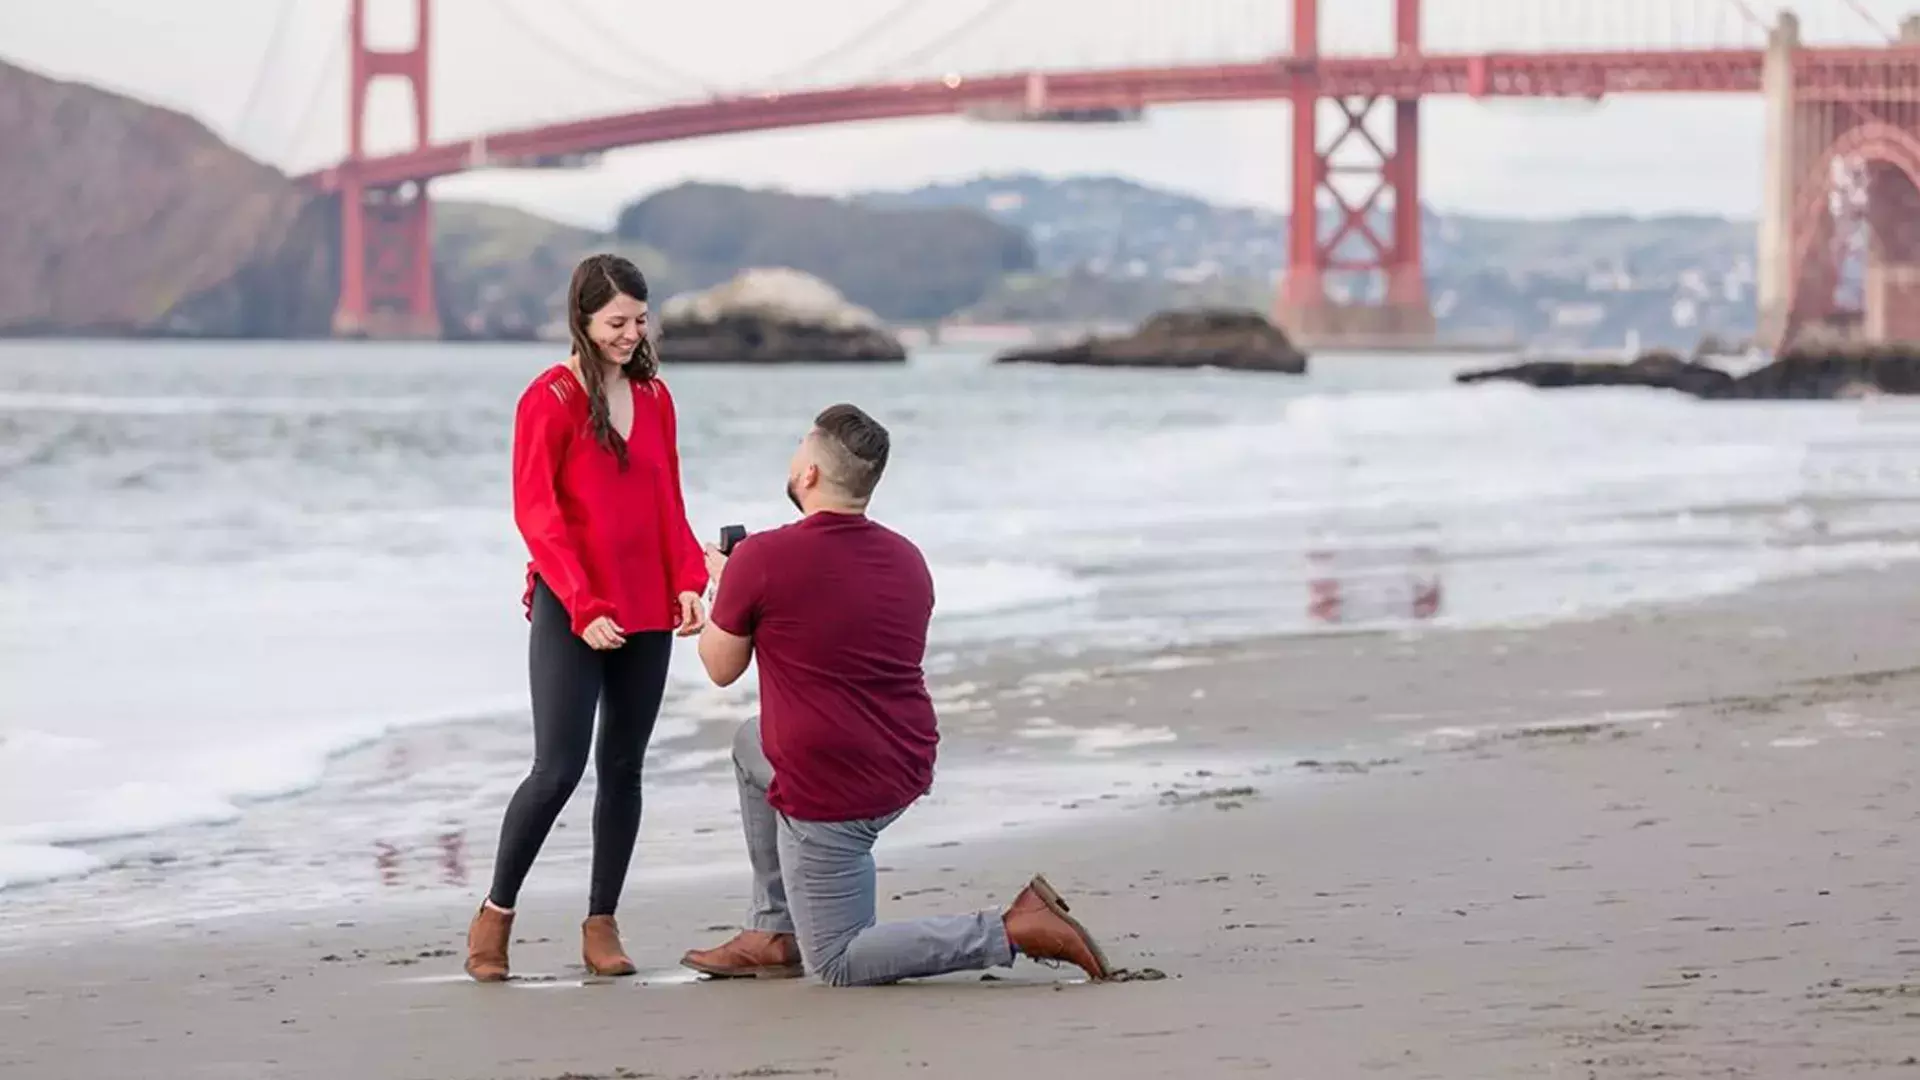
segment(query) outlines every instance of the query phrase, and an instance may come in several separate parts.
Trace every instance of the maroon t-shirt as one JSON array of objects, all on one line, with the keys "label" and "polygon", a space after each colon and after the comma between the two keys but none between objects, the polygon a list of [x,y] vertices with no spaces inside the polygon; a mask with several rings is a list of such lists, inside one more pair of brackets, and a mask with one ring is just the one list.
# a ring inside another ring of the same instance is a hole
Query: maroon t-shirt
[{"label": "maroon t-shirt", "polygon": [[861,515],[824,512],[738,542],[727,563],[710,617],[721,630],[752,638],[759,672],[761,744],[775,772],[767,801],[795,819],[831,822],[881,817],[906,807],[930,788],[938,739],[937,724],[922,667],[934,599],[931,575],[919,550],[909,540]]}]

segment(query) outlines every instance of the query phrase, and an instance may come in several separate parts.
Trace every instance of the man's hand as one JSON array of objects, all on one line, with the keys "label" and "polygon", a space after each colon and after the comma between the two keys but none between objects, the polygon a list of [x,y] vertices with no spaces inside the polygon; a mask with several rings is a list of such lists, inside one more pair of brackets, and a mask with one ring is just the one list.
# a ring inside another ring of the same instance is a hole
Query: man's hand
[{"label": "man's hand", "polygon": [[716,545],[710,543],[703,546],[703,551],[707,570],[713,586],[717,588],[721,577],[728,560],[728,556],[722,553]]}]

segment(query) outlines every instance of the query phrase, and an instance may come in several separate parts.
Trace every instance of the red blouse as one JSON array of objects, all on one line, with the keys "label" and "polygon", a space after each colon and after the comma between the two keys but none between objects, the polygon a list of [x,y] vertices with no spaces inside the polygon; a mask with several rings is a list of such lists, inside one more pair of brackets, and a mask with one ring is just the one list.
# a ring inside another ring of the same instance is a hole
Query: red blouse
[{"label": "red blouse", "polygon": [[512,484],[515,521],[531,553],[523,602],[530,619],[534,578],[543,579],[568,612],[576,635],[600,616],[609,616],[625,632],[673,629],[679,624],[677,594],[704,592],[708,582],[703,553],[688,522],[680,480],[676,419],[672,398],[663,380],[631,384],[635,418],[627,442],[629,465],[623,473],[614,454],[593,437],[586,391],[567,365],[560,364],[537,376],[518,401],[513,439]]}]

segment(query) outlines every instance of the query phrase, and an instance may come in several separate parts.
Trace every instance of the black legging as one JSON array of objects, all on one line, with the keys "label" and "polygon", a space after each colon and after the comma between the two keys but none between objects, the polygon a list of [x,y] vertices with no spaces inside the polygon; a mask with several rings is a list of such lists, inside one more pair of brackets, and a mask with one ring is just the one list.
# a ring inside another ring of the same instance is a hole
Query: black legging
[{"label": "black legging", "polygon": [[637,836],[642,807],[641,768],[663,695],[673,639],[669,630],[631,633],[622,648],[596,651],[572,631],[568,614],[544,582],[536,580],[528,651],[536,756],[530,773],[517,789],[505,812],[489,898],[499,907],[513,908],[521,886],[553,824],[582,777],[593,740],[595,705],[600,704],[589,915],[611,915],[617,906]]}]

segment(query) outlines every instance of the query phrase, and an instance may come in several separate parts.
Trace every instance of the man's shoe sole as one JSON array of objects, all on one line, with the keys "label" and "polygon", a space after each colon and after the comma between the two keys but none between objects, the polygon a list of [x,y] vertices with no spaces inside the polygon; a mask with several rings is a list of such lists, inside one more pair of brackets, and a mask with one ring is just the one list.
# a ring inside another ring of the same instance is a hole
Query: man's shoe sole
[{"label": "man's shoe sole", "polygon": [[1093,981],[1104,981],[1113,970],[1100,946],[1087,929],[1069,914],[1070,907],[1042,875],[1037,875],[1030,881],[1030,886],[1052,913],[1070,925],[1080,937],[1096,961],[1100,972],[1089,975]]},{"label": "man's shoe sole", "polygon": [[695,961],[683,959],[680,965],[696,972],[718,979],[789,979],[801,977],[805,973],[801,965],[726,969],[701,964]]}]

